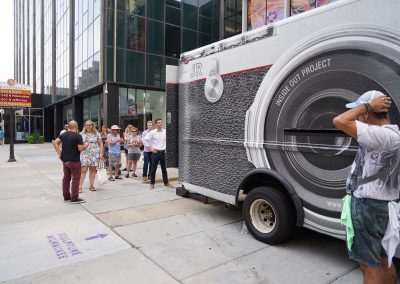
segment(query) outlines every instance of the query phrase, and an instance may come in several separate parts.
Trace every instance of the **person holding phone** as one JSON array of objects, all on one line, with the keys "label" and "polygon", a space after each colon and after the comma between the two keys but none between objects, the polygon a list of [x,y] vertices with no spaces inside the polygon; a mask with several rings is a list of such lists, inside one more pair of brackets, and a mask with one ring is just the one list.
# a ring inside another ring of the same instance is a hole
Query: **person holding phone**
[{"label": "person holding phone", "polygon": [[[109,164],[108,168],[109,172],[109,180],[111,181],[115,181],[115,179],[122,179],[123,178],[119,176],[119,170],[121,163],[121,154],[120,143],[124,143],[124,139],[120,137],[119,131],[120,129],[117,125],[113,125],[111,128],[111,132],[107,137],[107,141],[109,154]],[[113,176],[113,166],[115,169],[115,178]]]},{"label": "person holding phone", "polygon": [[136,127],[132,127],[131,131],[131,135],[129,135],[129,138],[126,145],[127,145],[128,151],[128,162],[127,171],[128,171],[125,177],[129,178],[129,174],[132,167],[132,173],[133,171],[132,177],[137,177],[136,173],[137,163],[140,158],[141,155],[140,148],[142,144],[141,138],[137,135],[137,129]]}]

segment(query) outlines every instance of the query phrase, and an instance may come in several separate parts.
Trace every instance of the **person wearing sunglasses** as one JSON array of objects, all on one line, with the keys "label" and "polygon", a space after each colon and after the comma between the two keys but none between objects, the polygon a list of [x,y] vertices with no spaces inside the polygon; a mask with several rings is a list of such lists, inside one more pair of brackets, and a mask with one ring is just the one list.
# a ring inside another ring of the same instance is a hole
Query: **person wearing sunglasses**
[{"label": "person wearing sunglasses", "polygon": [[89,170],[90,191],[95,191],[94,184],[96,173],[96,169],[99,165],[100,160],[103,161],[103,150],[104,152],[103,142],[100,134],[95,127],[94,123],[90,120],[85,122],[84,128],[81,133],[80,132],[84,142],[89,142],[89,147],[82,151],[80,155],[81,165],[82,165],[80,182],[79,188],[79,192],[82,193],[82,186],[86,176],[87,171]]},{"label": "person wearing sunglasses", "polygon": [[130,171],[132,168],[133,175],[132,173],[132,177],[137,177],[136,172],[137,165],[137,161],[139,160],[141,155],[140,148],[142,144],[141,138],[137,135],[137,129],[136,127],[132,127],[128,140],[126,144],[128,149],[128,160],[127,173],[125,177],[129,178]]}]

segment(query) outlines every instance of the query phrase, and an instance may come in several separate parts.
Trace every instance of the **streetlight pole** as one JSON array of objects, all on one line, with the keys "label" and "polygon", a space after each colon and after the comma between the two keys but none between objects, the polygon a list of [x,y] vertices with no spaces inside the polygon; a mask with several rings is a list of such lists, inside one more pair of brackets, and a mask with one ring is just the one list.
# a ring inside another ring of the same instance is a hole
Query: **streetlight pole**
[{"label": "streetlight pole", "polygon": [[12,107],[11,109],[10,118],[10,154],[8,162],[16,162],[16,160],[14,154],[14,147],[15,129],[15,111]]}]

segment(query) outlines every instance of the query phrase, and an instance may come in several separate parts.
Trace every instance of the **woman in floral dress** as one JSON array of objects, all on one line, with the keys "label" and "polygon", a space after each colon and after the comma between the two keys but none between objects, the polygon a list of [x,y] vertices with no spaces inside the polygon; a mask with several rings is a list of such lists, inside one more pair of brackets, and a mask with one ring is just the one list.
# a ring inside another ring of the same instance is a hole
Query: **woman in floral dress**
[{"label": "woman in floral dress", "polygon": [[96,173],[96,168],[99,164],[100,159],[103,160],[103,144],[100,133],[96,129],[94,124],[91,120],[85,121],[84,130],[80,133],[82,136],[84,142],[88,142],[89,146],[85,150],[81,152],[80,157],[82,168],[81,172],[81,176],[79,188],[79,192],[82,192],[82,185],[86,176],[87,171],[89,170],[90,191],[95,191],[94,184],[95,177]]}]

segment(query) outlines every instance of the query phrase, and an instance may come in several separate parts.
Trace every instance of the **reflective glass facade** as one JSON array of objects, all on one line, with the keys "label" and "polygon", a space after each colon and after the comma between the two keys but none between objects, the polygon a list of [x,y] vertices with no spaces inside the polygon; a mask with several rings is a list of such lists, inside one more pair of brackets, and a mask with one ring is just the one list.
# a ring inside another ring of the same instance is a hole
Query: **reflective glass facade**
[{"label": "reflective glass facade", "polygon": [[[48,133],[58,133],[65,120],[75,118],[80,123],[85,119],[91,119],[99,123],[116,124],[136,121],[140,130],[144,125],[146,120],[160,117],[165,119],[165,65],[177,65],[181,53],[215,42],[230,34],[224,32],[223,10],[229,0],[65,0],[14,0],[15,27],[15,78],[18,82],[33,85],[33,93],[42,94],[40,98],[45,111],[43,117],[54,119],[45,128],[49,128]],[[134,94],[137,110],[136,117],[128,114],[124,108],[120,108],[120,90],[126,90],[127,101]]]},{"label": "reflective glass facade", "polygon": [[75,38],[74,71],[74,93],[78,93],[82,91],[97,85],[100,80],[99,76],[100,60],[100,0],[91,1],[83,0],[77,0],[75,3]]},{"label": "reflective glass facade", "polygon": [[51,95],[52,83],[52,50],[53,52],[52,43],[52,0],[42,0],[44,5],[44,11],[43,15],[44,23],[44,53],[43,64],[44,68],[43,79],[44,86],[43,93],[46,95]]},{"label": "reflective glass facade", "polygon": [[225,0],[224,5],[224,38],[225,38],[238,34],[242,32],[242,0]]},{"label": "reflective glass facade", "polygon": [[[105,58],[107,63],[107,81],[112,81],[137,85],[141,87],[164,88],[166,64],[176,65],[181,52],[188,51],[220,39],[219,28],[220,0],[118,0],[115,12],[114,1],[110,0],[107,4],[107,46]],[[117,33],[114,38],[114,29]],[[114,52],[114,40],[116,48]]]},{"label": "reflective glass facade", "polygon": [[42,11],[41,6],[42,8],[42,0],[35,0],[35,33],[35,53],[34,55],[36,59],[35,74],[34,79],[35,77],[35,88],[33,90],[34,93],[42,93],[41,76],[42,57],[41,52],[41,27]]},{"label": "reflective glass facade", "polygon": [[28,68],[28,75],[27,84],[29,85],[33,85],[34,77],[33,78],[34,72],[33,70],[34,66],[33,61],[34,56],[33,49],[34,40],[33,39],[35,31],[34,15],[35,1],[28,1],[28,17],[29,23],[27,28],[28,30],[28,44],[27,48],[28,54],[28,59],[27,59],[29,67]]},{"label": "reflective glass facade", "polygon": [[57,34],[56,43],[56,99],[57,101],[63,99],[67,96],[68,92],[69,76],[69,11],[70,13],[69,4],[69,0],[59,0],[56,9],[56,32]]}]

